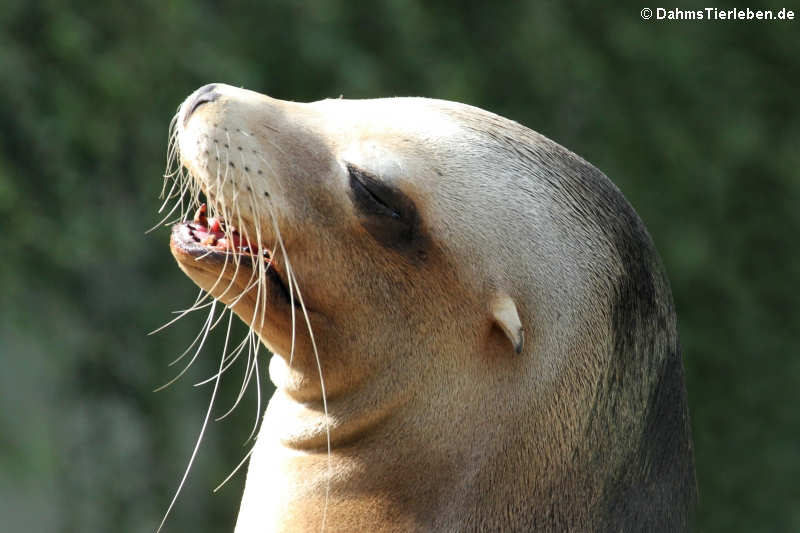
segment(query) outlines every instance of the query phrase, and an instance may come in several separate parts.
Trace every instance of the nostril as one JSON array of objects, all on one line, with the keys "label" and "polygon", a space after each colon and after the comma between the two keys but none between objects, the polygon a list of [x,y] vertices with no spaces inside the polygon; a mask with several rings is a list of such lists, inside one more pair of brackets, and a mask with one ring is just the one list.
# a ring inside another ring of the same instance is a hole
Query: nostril
[{"label": "nostril", "polygon": [[215,101],[219,97],[219,93],[207,93],[207,94],[196,97],[192,103],[191,107],[187,115],[187,118],[199,107],[204,104]]},{"label": "nostril", "polygon": [[195,91],[188,101],[187,107],[188,111],[184,114],[184,126],[189,118],[197,108],[206,103],[212,102],[218,99],[221,95],[215,90],[218,84],[212,83],[204,86]]},{"label": "nostril", "polygon": [[214,91],[217,87],[218,83],[210,83],[201,87],[194,92],[198,95],[200,95]]}]

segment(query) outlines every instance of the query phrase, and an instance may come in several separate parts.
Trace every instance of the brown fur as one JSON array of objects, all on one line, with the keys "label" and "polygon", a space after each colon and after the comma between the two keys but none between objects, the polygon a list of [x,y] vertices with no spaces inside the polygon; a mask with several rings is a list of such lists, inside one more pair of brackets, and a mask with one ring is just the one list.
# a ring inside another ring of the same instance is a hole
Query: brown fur
[{"label": "brown fur", "polygon": [[[226,86],[215,86],[215,98],[190,113],[192,97],[184,104],[179,135],[182,160],[214,204],[238,208],[245,232],[262,234],[265,246],[278,239],[266,209],[269,202],[307,308],[326,385],[332,448],[327,454],[321,388],[312,344],[302,318],[298,321],[295,354],[290,368],[291,305],[270,296],[265,323],[252,323],[255,296],[243,297],[235,310],[274,352],[269,371],[278,389],[268,407],[249,470],[237,531],[319,531],[324,516],[329,531],[686,531],[695,492],[691,443],[682,367],[669,286],[650,238],[629,204],[602,173],[564,148],[516,123],[470,106],[424,99],[290,103]],[[526,338],[518,356],[490,310],[498,293],[509,298],[518,314]],[[203,288],[211,288],[221,265],[202,266],[172,246],[181,267]],[[275,269],[286,280],[286,258],[277,253]],[[219,187],[222,166],[232,179]]]}]

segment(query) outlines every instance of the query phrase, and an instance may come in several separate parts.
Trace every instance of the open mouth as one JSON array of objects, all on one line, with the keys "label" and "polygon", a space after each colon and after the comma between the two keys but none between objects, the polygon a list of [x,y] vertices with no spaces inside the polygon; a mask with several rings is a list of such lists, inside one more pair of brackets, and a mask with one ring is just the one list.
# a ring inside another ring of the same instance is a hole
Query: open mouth
[{"label": "open mouth", "polygon": [[191,247],[200,246],[206,254],[213,254],[217,253],[235,255],[252,259],[256,255],[261,257],[270,262],[272,255],[271,251],[265,247],[258,251],[234,226],[227,227],[224,219],[214,217],[210,218],[206,217],[207,205],[203,203],[198,209],[192,222],[181,224],[184,228],[181,235],[186,241],[190,240],[197,244]]},{"label": "open mouth", "polygon": [[253,245],[233,226],[228,224],[220,217],[207,217],[207,206],[203,203],[198,209],[192,221],[175,224],[172,229],[172,245],[182,254],[190,256],[196,261],[211,265],[216,264],[225,269],[229,268],[233,269],[235,264],[253,268],[257,266],[257,259],[266,262],[265,274],[268,281],[275,291],[288,302],[291,300],[287,286],[277,271],[273,262],[273,251]]}]

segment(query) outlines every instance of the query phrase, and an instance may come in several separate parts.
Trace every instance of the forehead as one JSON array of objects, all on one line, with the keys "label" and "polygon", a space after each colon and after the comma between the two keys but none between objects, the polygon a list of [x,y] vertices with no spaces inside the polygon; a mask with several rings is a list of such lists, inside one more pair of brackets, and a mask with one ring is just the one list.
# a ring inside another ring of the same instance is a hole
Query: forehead
[{"label": "forehead", "polygon": [[451,138],[462,133],[461,125],[448,113],[448,108],[454,104],[433,99],[419,98],[385,98],[365,100],[325,100],[309,104],[313,108],[318,110],[324,119],[321,125],[332,132],[336,132],[336,137],[354,140],[380,140],[389,138],[398,141],[432,142]]},{"label": "forehead", "polygon": [[470,139],[474,134],[450,111],[460,104],[425,98],[386,98],[369,100],[325,100],[309,104],[320,118],[315,126],[324,132],[338,159],[343,163],[351,163],[362,166],[376,175],[385,179],[405,181],[412,175],[414,181],[424,181],[428,178],[447,174],[444,170],[448,163],[465,157],[471,146]]}]

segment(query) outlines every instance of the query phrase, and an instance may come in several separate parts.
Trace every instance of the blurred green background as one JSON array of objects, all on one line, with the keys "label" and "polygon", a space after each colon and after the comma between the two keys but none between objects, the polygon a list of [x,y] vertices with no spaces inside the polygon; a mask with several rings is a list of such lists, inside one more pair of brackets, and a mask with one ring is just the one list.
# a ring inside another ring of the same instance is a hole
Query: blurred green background
[{"label": "blurred green background", "polygon": [[[5,532],[153,532],[172,496],[200,429],[211,389],[191,385],[214,372],[222,339],[217,334],[186,377],[162,393],[151,392],[177,372],[166,365],[193,339],[204,318],[195,314],[155,337],[145,335],[194,299],[195,287],[177,268],[169,253],[167,228],[143,235],[156,222],[169,122],[180,101],[201,84],[217,80],[292,100],[420,95],[462,101],[508,116],[558,141],[595,164],[620,186],[651,231],[672,280],[686,365],[700,495],[697,531],[800,531],[800,370],[798,305],[800,206],[799,22],[659,22],[640,19],[641,4],[560,3],[396,0],[378,3],[274,1],[265,3],[162,1],[116,2],[3,0],[0,18],[0,219],[5,236],[0,271],[0,529]],[[164,531],[232,531],[244,478],[240,473],[215,496],[210,491],[242,458],[258,405],[252,393],[230,419],[210,426],[191,476]],[[239,365],[224,382],[217,415],[234,400],[244,368]],[[765,2],[751,8],[793,7]]]}]

